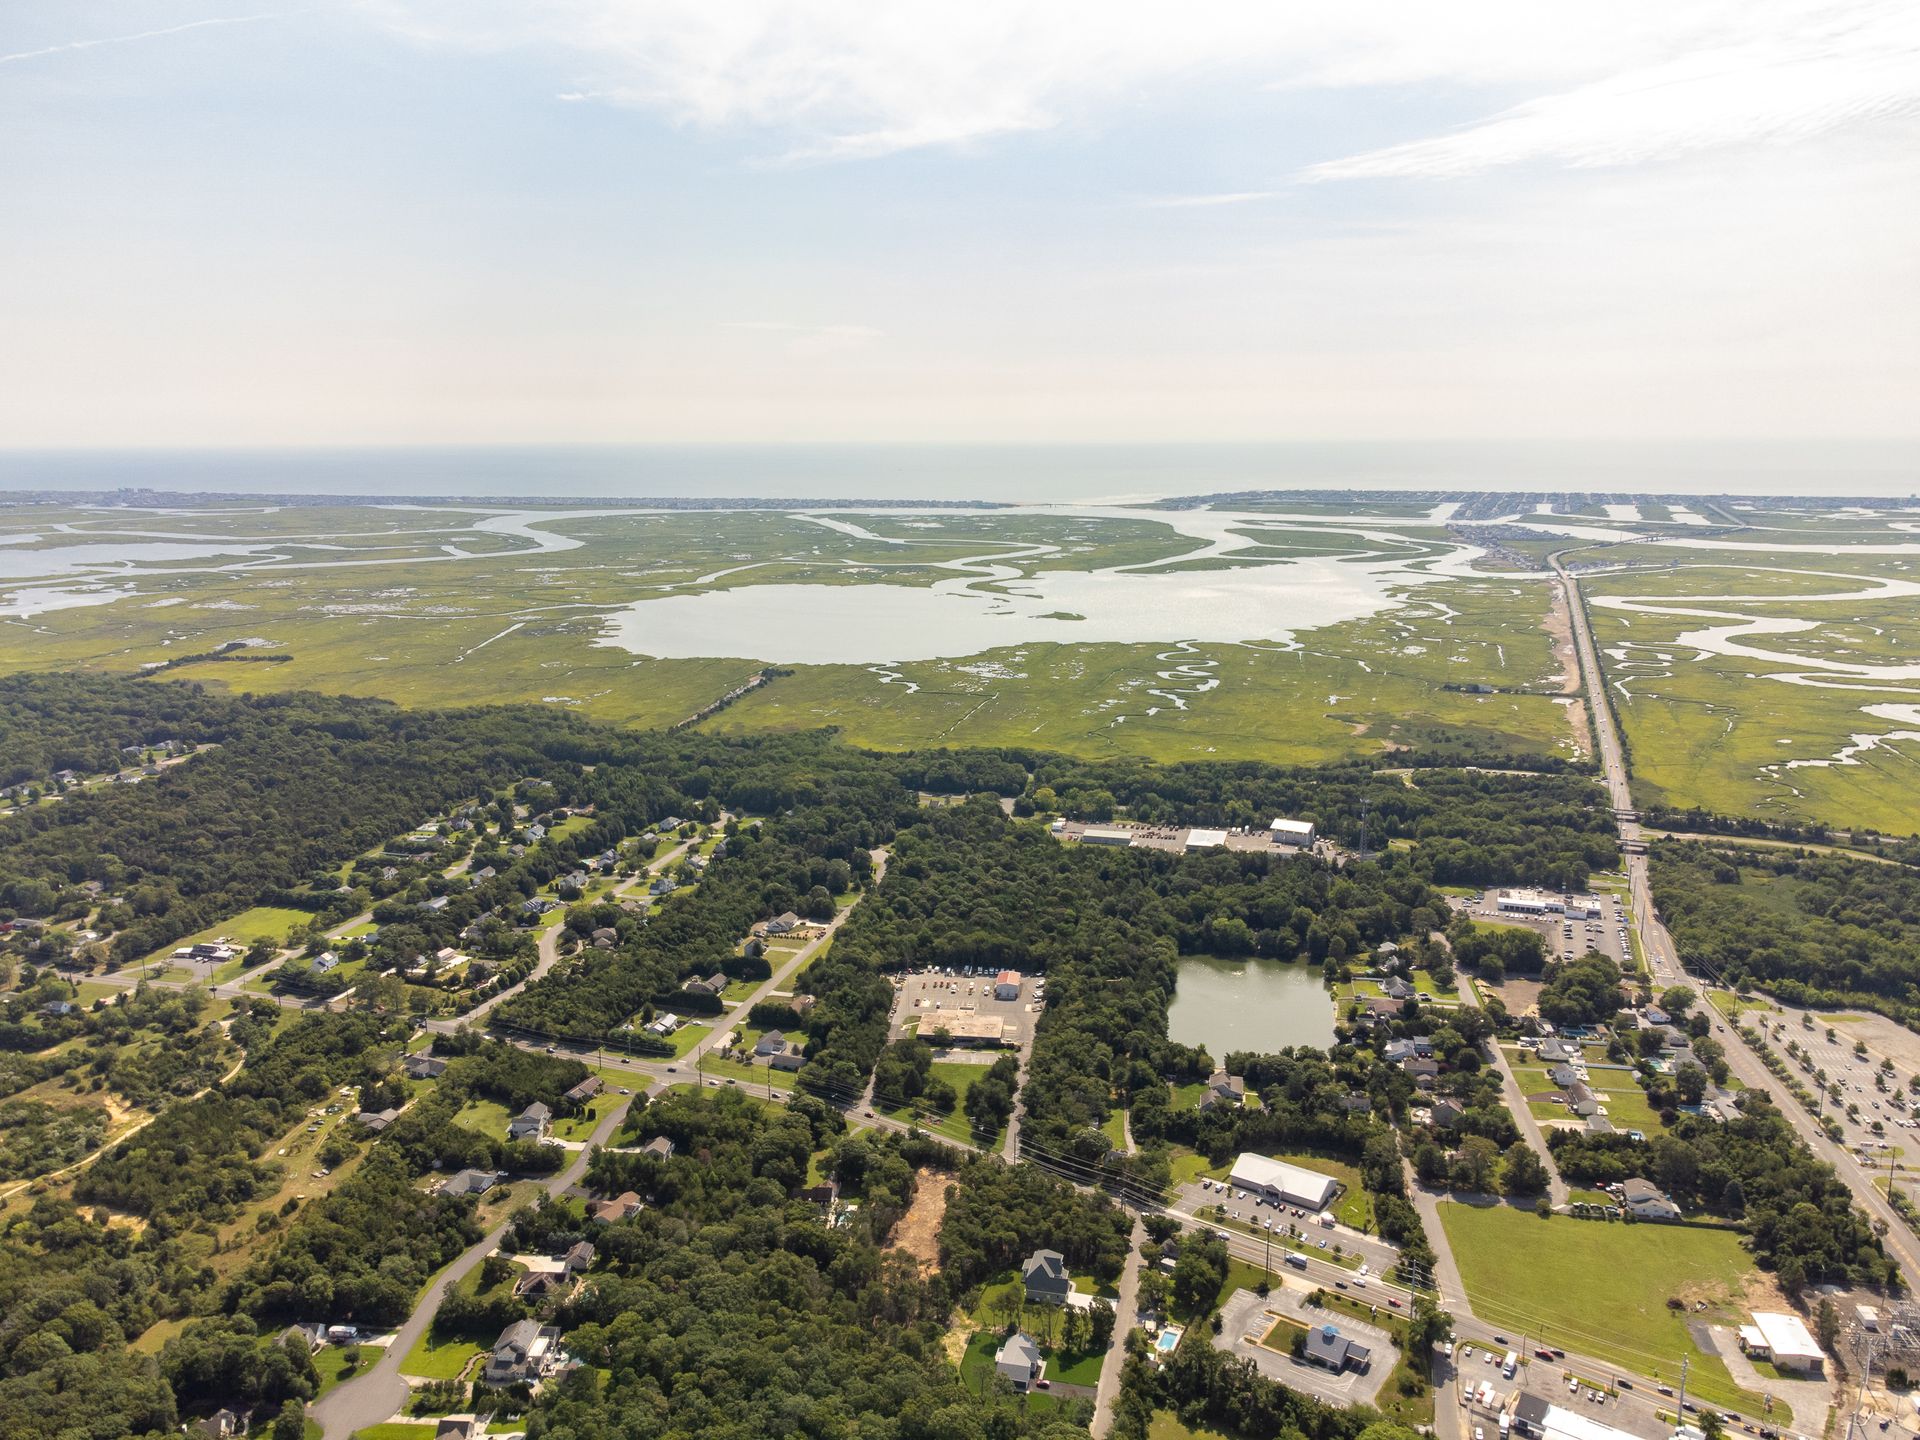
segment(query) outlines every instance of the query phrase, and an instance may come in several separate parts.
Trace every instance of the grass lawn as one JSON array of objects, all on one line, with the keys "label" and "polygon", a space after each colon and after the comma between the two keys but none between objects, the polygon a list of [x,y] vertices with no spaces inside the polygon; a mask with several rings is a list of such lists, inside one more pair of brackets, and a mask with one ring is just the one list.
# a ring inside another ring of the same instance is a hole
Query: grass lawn
[{"label": "grass lawn", "polygon": [[381,1352],[375,1347],[362,1347],[360,1365],[350,1367],[347,1360],[348,1347],[328,1344],[314,1353],[313,1360],[320,1379],[319,1395],[323,1395],[346,1379],[375,1362]]},{"label": "grass lawn", "polygon": [[1146,1440],[1231,1440],[1224,1432],[1205,1427],[1197,1428],[1191,1427],[1182,1422],[1177,1415],[1169,1411],[1154,1411],[1148,1427]]},{"label": "grass lawn", "polygon": [[196,933],[171,942],[148,957],[150,964],[166,958],[177,948],[194,944],[212,942],[225,937],[244,948],[254,940],[264,938],[278,943],[283,941],[291,928],[310,923],[314,916],[309,911],[285,907],[260,906],[249,909]]},{"label": "grass lawn", "polygon": [[[1589,1084],[1617,1130],[1642,1130],[1649,1138],[1666,1133],[1666,1128],[1648,1102],[1645,1091],[1631,1078],[1618,1072],[1590,1072]],[[1605,1076],[1610,1088],[1603,1089],[1592,1083],[1597,1074]]]},{"label": "grass lawn", "polygon": [[672,1049],[672,1058],[677,1060],[685,1057],[690,1050],[710,1033],[713,1027],[709,1024],[690,1024],[681,1026],[669,1039]]},{"label": "grass lawn", "polygon": [[454,1123],[496,1139],[504,1139],[512,1117],[504,1104],[484,1098],[475,1098],[468,1101],[454,1117]]},{"label": "grass lawn", "polygon": [[363,1428],[353,1432],[352,1440],[432,1440],[437,1430],[437,1423],[425,1422],[386,1422]]},{"label": "grass lawn", "polygon": [[1754,1266],[1733,1231],[1670,1225],[1589,1223],[1563,1217],[1547,1220],[1510,1208],[1443,1203],[1439,1209],[1473,1309],[1491,1323],[1527,1329],[1529,1341],[1560,1345],[1656,1379],[1672,1380],[1682,1356],[1691,1358],[1690,1389],[1702,1398],[1759,1412],[1760,1398],[1737,1389],[1721,1359],[1698,1349],[1682,1316],[1666,1307],[1668,1296],[1698,1297],[1729,1308]]},{"label": "grass lawn", "polygon": [[434,1340],[431,1326],[429,1332],[418,1341],[400,1363],[403,1374],[426,1379],[450,1379],[458,1377],[473,1357],[489,1348],[481,1342],[464,1339]]},{"label": "grass lawn", "polygon": [[1124,1152],[1126,1147],[1124,1126],[1125,1122],[1125,1112],[1116,1106],[1108,1112],[1100,1130],[1108,1140],[1114,1150]]}]

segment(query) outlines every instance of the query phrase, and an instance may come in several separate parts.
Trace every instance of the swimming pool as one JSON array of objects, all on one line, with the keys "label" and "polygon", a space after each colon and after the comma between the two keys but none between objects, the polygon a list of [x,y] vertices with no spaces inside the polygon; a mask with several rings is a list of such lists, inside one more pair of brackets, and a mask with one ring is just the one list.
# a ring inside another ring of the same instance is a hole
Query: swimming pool
[{"label": "swimming pool", "polygon": [[1183,1333],[1182,1329],[1178,1327],[1168,1327],[1160,1332],[1154,1342],[1156,1352],[1161,1355],[1170,1354],[1178,1345]]}]

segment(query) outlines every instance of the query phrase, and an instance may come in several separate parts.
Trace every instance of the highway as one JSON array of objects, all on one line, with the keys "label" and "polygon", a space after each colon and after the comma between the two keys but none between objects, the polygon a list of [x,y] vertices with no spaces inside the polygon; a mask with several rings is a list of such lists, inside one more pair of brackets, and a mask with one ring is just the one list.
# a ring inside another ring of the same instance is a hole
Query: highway
[{"label": "highway", "polygon": [[[1705,982],[1687,973],[1670,934],[1659,920],[1651,892],[1644,836],[1632,798],[1626,759],[1606,696],[1604,675],[1577,580],[1564,567],[1559,554],[1549,561],[1565,591],[1602,774],[1618,821],[1634,922],[1656,989],[1685,983],[1703,989]],[[1743,1083],[1768,1094],[1817,1157],[1835,1168],[1866,1215],[1884,1225],[1883,1246],[1899,1266],[1909,1291],[1920,1285],[1920,1247],[1902,1219],[1876,1187],[1872,1175],[1843,1145],[1836,1144],[1718,1013],[1710,1011],[1714,1036],[1722,1042],[1730,1068]]]}]

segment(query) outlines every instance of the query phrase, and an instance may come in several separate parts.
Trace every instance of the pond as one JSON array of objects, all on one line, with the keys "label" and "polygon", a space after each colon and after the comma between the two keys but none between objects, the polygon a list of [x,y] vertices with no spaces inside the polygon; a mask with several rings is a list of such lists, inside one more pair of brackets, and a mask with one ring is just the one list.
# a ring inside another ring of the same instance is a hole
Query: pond
[{"label": "pond", "polygon": [[1177,990],[1169,1012],[1169,1038],[1187,1045],[1205,1045],[1217,1062],[1235,1050],[1269,1054],[1288,1046],[1326,1047],[1332,1043],[1336,1010],[1319,966],[1254,959],[1186,955],[1179,960]]}]

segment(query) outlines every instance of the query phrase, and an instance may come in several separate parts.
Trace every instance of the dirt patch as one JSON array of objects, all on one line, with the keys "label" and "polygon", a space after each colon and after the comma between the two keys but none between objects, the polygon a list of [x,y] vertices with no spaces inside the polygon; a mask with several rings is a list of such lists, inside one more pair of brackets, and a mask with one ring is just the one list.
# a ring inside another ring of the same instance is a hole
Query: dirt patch
[{"label": "dirt patch", "polygon": [[146,1112],[110,1091],[103,1091],[98,1097],[109,1118],[110,1127],[115,1129],[137,1118],[144,1118]]},{"label": "dirt patch", "polygon": [[891,1248],[899,1250],[914,1258],[923,1274],[937,1273],[939,1266],[938,1236],[947,1206],[947,1189],[952,1180],[945,1173],[922,1167],[916,1171],[914,1198],[908,1209],[894,1228]]},{"label": "dirt patch", "polygon": [[1792,1314],[1796,1311],[1779,1286],[1775,1277],[1768,1273],[1756,1270],[1747,1275],[1738,1304],[1747,1312],[1764,1311]]}]

